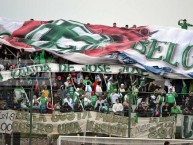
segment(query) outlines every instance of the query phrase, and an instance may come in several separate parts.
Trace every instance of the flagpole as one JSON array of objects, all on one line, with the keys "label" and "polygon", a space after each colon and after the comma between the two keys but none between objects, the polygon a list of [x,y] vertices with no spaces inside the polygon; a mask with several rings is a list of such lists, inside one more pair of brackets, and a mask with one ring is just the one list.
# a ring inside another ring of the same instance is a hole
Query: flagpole
[{"label": "flagpole", "polygon": [[106,88],[107,90],[108,85],[107,87],[107,83],[103,72],[102,76],[103,74],[104,83],[105,81]]},{"label": "flagpole", "polygon": [[131,105],[132,107],[131,98],[131,91],[129,91],[129,105],[128,112],[129,110],[128,115],[128,138],[132,137],[131,136]]},{"label": "flagpole", "polygon": [[51,93],[50,91],[51,95],[52,104],[52,108],[54,104],[53,103],[53,99],[52,86],[52,81],[51,76],[52,78],[51,73],[49,70],[49,77],[50,85]]},{"label": "flagpole", "polygon": [[32,97],[33,99],[32,94],[32,89],[31,87],[30,94],[30,126],[29,139],[29,145],[33,144],[32,143],[32,99],[33,101]]}]

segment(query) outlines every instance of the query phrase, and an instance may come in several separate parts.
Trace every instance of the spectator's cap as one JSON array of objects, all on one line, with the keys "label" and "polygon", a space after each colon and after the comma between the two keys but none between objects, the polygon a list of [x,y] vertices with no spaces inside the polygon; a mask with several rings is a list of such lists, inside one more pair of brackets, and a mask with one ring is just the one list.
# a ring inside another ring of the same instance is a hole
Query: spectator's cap
[{"label": "spectator's cap", "polygon": [[188,21],[185,19],[183,19],[183,21]]},{"label": "spectator's cap", "polygon": [[57,79],[60,80],[61,80],[61,76],[57,76]]},{"label": "spectator's cap", "polygon": [[67,77],[67,80],[70,80],[70,77]]},{"label": "spectator's cap", "polygon": [[121,84],[121,86],[124,86],[124,84]]},{"label": "spectator's cap", "polygon": [[80,89],[78,88],[76,89],[77,93]]}]

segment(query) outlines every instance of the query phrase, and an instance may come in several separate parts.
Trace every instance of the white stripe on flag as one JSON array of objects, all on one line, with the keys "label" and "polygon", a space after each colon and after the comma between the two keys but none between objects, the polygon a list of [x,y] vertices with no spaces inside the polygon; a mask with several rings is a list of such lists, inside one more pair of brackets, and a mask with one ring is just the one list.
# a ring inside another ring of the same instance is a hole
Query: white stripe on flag
[{"label": "white stripe on flag", "polygon": [[76,50],[82,50],[80,49],[88,44],[83,41],[75,41],[72,39],[70,39],[63,37],[61,38],[57,41],[57,45],[64,48],[69,48],[71,46],[75,46],[76,48]]},{"label": "white stripe on flag", "polygon": [[0,33],[7,32],[11,34],[16,30],[20,28],[24,23],[24,21],[16,21],[4,18],[1,18],[0,16]]},{"label": "white stripe on flag", "polygon": [[73,31],[74,31],[80,36],[88,36],[98,41],[99,40],[103,38],[99,35],[97,34],[89,34],[89,33],[84,31],[84,30],[79,27],[75,27],[74,29],[73,27]]},{"label": "white stripe on flag", "polygon": [[38,31],[38,32],[33,35],[32,40],[40,40],[42,36],[44,36],[49,30],[50,32],[50,28],[43,28],[43,29]]},{"label": "white stripe on flag", "polygon": [[59,20],[54,24],[58,25],[62,25],[60,24],[64,23],[64,20]]}]

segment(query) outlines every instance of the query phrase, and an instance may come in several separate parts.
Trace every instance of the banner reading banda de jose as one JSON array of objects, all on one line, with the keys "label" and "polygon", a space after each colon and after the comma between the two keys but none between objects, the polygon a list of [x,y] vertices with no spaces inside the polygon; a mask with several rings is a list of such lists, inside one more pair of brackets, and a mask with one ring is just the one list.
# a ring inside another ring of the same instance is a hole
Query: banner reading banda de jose
[{"label": "banner reading banda de jose", "polygon": [[29,66],[6,71],[0,71],[0,81],[5,81],[9,79],[13,79],[27,76],[33,74],[37,72],[89,72],[96,73],[109,74],[126,73],[138,75],[142,76],[155,77],[153,78],[157,77],[153,74],[142,70],[136,67],[132,67],[124,65],[107,65],[103,64],[93,65],[85,65],[67,64],[63,64],[49,63],[45,63],[47,64],[33,65]]},{"label": "banner reading banda de jose", "polygon": [[0,18],[0,43],[19,49],[23,49],[26,51],[32,52],[42,50],[46,51],[63,58],[80,64],[123,64],[137,67],[153,73],[157,75],[166,76],[170,78],[193,78],[193,58],[192,60],[193,52],[193,31],[167,27],[151,26],[146,26],[128,29],[118,28],[101,25],[83,24],[78,22],[59,19],[60,20],[48,21],[38,21],[34,20],[28,21],[15,21],[4,18]]}]

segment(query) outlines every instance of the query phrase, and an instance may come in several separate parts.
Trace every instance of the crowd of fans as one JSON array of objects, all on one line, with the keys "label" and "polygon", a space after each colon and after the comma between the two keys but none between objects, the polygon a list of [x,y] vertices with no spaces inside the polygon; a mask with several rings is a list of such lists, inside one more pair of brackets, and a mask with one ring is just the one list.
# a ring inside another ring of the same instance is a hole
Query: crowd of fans
[{"label": "crowd of fans", "polygon": [[[182,29],[186,29],[186,31],[189,27],[193,27],[193,24],[188,23],[186,19],[180,19],[179,21],[178,19],[178,24]],[[123,29],[135,29],[137,26],[135,24],[131,27],[130,27],[127,25],[124,26],[126,27],[120,27]],[[113,27],[117,27],[117,23],[115,21],[113,24]]]},{"label": "crowd of fans", "polygon": [[[134,29],[138,27],[134,24],[132,27],[128,27],[130,26],[126,24],[125,27],[119,27],[122,29]],[[113,24],[113,27],[117,27],[117,23],[115,21]]]},{"label": "crowd of fans", "polygon": [[[42,72],[40,73],[32,74],[28,76],[16,79],[11,79],[4,82],[0,82],[0,105],[1,109],[9,109],[30,111],[30,103],[32,100],[32,110],[36,113],[46,113],[50,114],[54,111],[66,112],[75,111],[94,111],[106,113],[112,113],[120,115],[128,116],[129,111],[137,113],[141,117],[154,117],[175,115],[180,113],[187,114],[193,114],[193,80],[173,80],[165,78],[162,80],[154,80],[140,76],[128,74],[99,74],[78,72],[58,73],[53,72],[51,74]],[[34,64],[40,64],[52,62],[57,63],[72,63],[70,62],[59,58],[47,52],[43,51],[32,53],[26,52],[22,50],[17,50],[7,46],[2,45],[0,48],[0,61],[1,71],[19,68]],[[27,93],[22,93],[19,100],[14,90],[14,89],[19,87],[23,88]],[[34,96],[31,99],[30,96]]]}]

